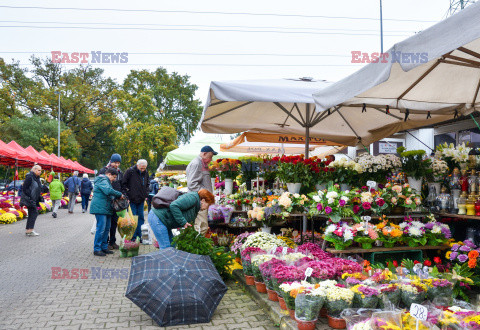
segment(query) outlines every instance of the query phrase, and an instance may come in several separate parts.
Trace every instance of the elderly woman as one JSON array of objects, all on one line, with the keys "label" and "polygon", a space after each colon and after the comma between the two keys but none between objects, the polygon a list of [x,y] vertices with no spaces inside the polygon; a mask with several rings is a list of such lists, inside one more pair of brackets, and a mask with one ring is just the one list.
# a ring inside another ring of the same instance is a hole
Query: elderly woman
[{"label": "elderly woman", "polygon": [[186,228],[194,222],[200,210],[207,210],[209,206],[215,203],[214,195],[206,189],[202,189],[197,192],[190,192],[180,196],[167,207],[158,209],[152,208],[148,216],[148,221],[155,236],[159,244],[160,249],[171,247],[172,239],[172,229],[182,227]]}]

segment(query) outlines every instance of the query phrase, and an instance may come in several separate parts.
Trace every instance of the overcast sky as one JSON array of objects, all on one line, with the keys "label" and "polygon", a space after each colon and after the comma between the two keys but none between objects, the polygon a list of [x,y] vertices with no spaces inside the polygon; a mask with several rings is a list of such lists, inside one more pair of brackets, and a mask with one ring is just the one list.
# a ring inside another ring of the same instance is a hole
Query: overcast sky
[{"label": "overcast sky", "polygon": [[[290,78],[307,77],[336,81],[358,70],[363,65],[351,63],[351,51],[375,52],[380,50],[379,21],[379,0],[307,1],[303,0],[289,1],[268,0],[220,1],[130,1],[117,0],[113,1],[41,1],[5,0],[0,2],[0,56],[9,62],[13,58],[28,65],[28,58],[33,54],[51,57],[50,51],[77,52],[101,51],[106,52],[128,52],[128,63],[95,65],[103,68],[106,74],[121,82],[130,70],[148,69],[152,70],[159,66],[191,77],[191,82],[198,85],[197,97],[205,103],[210,81],[273,78]],[[424,29],[445,18],[449,7],[449,0],[383,0],[384,51],[394,44]],[[38,7],[77,8],[73,10],[61,9],[51,10],[35,8],[7,8],[6,6],[20,7],[33,6]],[[79,8],[96,9],[92,10],[79,10]]]}]

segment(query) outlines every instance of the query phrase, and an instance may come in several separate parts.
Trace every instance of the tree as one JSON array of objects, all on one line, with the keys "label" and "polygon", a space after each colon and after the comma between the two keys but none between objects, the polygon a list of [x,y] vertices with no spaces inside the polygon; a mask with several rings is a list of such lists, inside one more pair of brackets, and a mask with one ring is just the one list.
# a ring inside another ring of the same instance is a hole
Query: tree
[{"label": "tree", "polygon": [[129,119],[143,122],[154,121],[165,124],[170,122],[175,128],[177,137],[180,142],[188,142],[199,122],[202,112],[201,100],[194,99],[194,94],[198,87],[190,83],[187,75],[182,76],[176,73],[169,74],[164,68],[158,68],[152,72],[145,70],[140,71],[132,70],[123,83],[122,87],[122,91],[118,96],[118,107],[123,110]]}]

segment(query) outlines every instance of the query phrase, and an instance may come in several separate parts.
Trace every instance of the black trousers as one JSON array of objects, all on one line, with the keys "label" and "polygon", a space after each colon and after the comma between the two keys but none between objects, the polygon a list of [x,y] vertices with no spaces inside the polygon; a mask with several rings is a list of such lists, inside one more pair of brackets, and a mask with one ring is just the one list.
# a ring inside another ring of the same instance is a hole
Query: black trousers
[{"label": "black trousers", "polygon": [[32,229],[34,229],[35,222],[38,215],[38,212],[37,207],[29,207],[27,208],[28,212],[28,216],[27,220],[26,227],[27,230]]},{"label": "black trousers", "polygon": [[115,238],[116,233],[118,217],[118,216],[115,211],[111,217],[111,223],[109,237],[108,244],[111,245],[115,243],[116,241],[116,236]]}]

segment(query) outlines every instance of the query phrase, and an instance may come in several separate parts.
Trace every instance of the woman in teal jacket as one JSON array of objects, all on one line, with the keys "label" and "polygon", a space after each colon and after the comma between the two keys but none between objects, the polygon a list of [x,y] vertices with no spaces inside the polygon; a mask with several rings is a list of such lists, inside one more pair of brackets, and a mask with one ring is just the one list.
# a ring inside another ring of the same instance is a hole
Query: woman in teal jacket
[{"label": "woman in teal jacket", "polygon": [[90,213],[95,215],[97,223],[94,241],[94,255],[99,256],[107,256],[105,255],[114,253],[108,249],[108,241],[107,243],[110,228],[111,218],[114,211],[111,205],[113,199],[117,197],[123,197],[122,193],[112,188],[111,182],[116,180],[118,173],[115,168],[108,168],[105,173],[105,175],[101,175],[96,178],[94,182],[93,198],[92,199],[90,209]]},{"label": "woman in teal jacket", "polygon": [[[57,217],[57,212],[61,204],[61,200],[64,192],[65,190],[63,183],[59,180],[60,178],[60,174],[58,174],[58,177],[52,180],[52,181],[49,185],[50,198],[51,198],[53,205],[53,210],[52,217],[55,218]],[[55,177],[55,173],[52,172],[49,174]]]},{"label": "woman in teal jacket", "polygon": [[172,239],[173,235],[171,230],[175,228],[186,227],[190,226],[195,220],[199,211],[208,209],[209,206],[215,202],[213,194],[206,189],[202,189],[198,192],[191,192],[180,196],[167,207],[158,209],[152,208],[148,216],[148,222],[159,244],[160,249],[171,247]]}]

